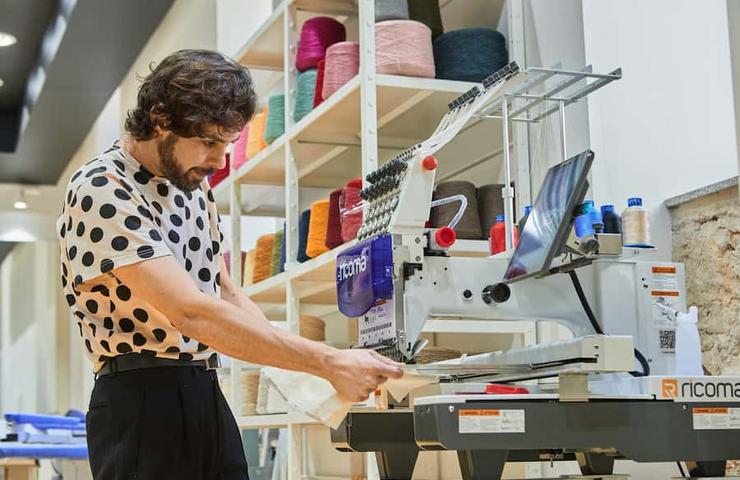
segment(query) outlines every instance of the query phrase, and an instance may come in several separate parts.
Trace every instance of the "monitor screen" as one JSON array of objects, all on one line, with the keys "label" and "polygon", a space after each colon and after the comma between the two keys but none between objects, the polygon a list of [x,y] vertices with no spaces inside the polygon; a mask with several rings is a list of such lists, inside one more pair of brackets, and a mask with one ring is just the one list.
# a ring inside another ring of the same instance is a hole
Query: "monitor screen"
[{"label": "monitor screen", "polygon": [[504,275],[504,282],[509,283],[546,272],[550,267],[553,257],[559,254],[567,240],[573,220],[573,213],[577,205],[582,202],[588,187],[587,176],[595,154],[588,150],[558,165],[551,167],[548,171],[542,186],[522,231],[516,248]]}]

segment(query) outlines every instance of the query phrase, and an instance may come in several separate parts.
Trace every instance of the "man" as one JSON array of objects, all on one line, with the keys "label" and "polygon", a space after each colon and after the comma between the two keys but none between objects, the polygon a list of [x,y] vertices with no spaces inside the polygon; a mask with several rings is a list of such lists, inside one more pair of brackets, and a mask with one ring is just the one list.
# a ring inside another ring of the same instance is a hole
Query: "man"
[{"label": "man", "polygon": [[311,373],[329,380],[340,395],[352,401],[364,400],[385,379],[402,375],[399,365],[369,350],[337,350],[272,327],[255,304],[229,279],[223,262],[218,213],[205,177],[225,165],[225,151],[255,112],[256,97],[248,70],[214,51],[183,50],[168,57],[152,70],[140,87],[136,108],[129,112],[125,127],[128,134],[108,151],[79,169],[71,178],[58,224],[61,247],[63,289],[97,376],[87,418],[89,454],[95,480],[139,479],[247,479],[246,465],[238,427],[220,391],[214,370],[218,351],[241,360]]}]

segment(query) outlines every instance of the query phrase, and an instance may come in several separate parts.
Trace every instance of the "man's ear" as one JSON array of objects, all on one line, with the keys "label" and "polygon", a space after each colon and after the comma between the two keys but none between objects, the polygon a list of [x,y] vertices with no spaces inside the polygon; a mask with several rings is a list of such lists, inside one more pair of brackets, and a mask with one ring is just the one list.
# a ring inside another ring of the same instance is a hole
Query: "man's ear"
[{"label": "man's ear", "polygon": [[169,130],[169,122],[168,118],[166,114],[162,112],[161,106],[157,105],[151,107],[149,114],[150,120],[154,129],[158,136],[162,135]]}]

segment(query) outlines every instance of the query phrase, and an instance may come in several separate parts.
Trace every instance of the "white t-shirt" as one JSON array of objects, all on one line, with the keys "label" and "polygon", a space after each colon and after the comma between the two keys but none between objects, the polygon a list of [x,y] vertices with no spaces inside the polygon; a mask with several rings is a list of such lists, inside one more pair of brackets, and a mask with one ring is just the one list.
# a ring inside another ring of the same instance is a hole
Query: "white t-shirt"
[{"label": "white t-shirt", "polygon": [[205,359],[216,353],[211,348],[197,340],[183,336],[157,308],[132,294],[131,290],[111,272],[116,268],[171,254],[191,276],[201,291],[209,295],[220,296],[220,262],[222,234],[219,229],[220,220],[212,192],[205,181],[194,191],[186,193],[173,186],[166,178],[154,176],[121,147],[115,144],[109,150],[82,167],[72,176],[67,188],[64,207],[57,223],[57,230],[60,237],[62,286],[88,355],[98,371],[106,358],[134,352],[172,359]]}]

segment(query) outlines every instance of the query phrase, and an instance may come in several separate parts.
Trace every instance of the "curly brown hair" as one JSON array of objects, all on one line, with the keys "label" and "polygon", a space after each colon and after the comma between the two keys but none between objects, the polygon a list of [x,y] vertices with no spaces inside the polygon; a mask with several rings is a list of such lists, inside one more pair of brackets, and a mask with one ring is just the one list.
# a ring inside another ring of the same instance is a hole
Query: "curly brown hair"
[{"label": "curly brown hair", "polygon": [[181,50],[168,56],[155,67],[150,66],[150,73],[144,79],[137,96],[137,106],[128,112],[124,129],[137,140],[148,140],[157,136],[156,127],[168,130],[179,136],[187,138],[204,135],[208,126],[217,126],[223,133],[240,131],[255,113],[257,98],[251,76],[247,68],[217,52],[206,50]]}]

